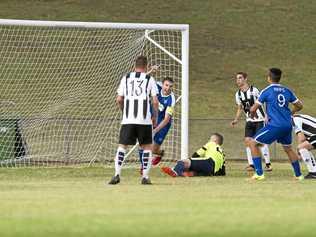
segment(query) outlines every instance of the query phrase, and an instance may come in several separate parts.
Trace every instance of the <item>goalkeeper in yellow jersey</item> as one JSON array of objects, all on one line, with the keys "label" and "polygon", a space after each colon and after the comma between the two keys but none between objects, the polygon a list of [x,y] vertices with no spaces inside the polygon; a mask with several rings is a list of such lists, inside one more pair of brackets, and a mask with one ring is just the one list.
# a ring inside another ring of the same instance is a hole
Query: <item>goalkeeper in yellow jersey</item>
[{"label": "goalkeeper in yellow jersey", "polygon": [[185,176],[226,176],[225,167],[225,156],[221,147],[223,143],[223,137],[220,133],[215,133],[211,135],[209,142],[204,145],[193,154],[191,158],[187,159],[179,160],[176,165],[176,166],[172,168],[168,167],[162,167],[161,169],[163,173],[167,174],[172,177]]}]

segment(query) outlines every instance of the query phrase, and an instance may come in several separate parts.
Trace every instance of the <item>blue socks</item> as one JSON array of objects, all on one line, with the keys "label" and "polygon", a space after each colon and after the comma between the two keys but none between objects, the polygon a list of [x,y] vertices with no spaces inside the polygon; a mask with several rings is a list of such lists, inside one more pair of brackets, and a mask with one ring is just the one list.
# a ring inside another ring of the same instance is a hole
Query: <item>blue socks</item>
[{"label": "blue socks", "polygon": [[261,162],[261,157],[253,157],[253,162],[255,169],[256,174],[260,176],[263,175],[262,163]]},{"label": "blue socks", "polygon": [[185,166],[183,161],[178,161],[176,165],[173,169],[177,174],[178,176],[182,176],[185,169]]},{"label": "blue socks", "polygon": [[143,159],[142,161],[143,153],[143,149],[140,149],[138,150],[139,154],[139,160],[141,164],[141,168],[143,168]]},{"label": "blue socks", "polygon": [[299,161],[297,160],[291,163],[296,177],[298,177],[302,175],[301,173]]}]

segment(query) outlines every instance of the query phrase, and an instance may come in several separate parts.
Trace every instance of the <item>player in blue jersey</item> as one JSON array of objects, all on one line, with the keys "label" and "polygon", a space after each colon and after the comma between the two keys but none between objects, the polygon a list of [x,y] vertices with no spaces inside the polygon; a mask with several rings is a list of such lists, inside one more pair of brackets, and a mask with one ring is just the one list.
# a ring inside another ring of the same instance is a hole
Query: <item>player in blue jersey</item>
[{"label": "player in blue jersey", "polygon": [[[154,137],[153,140],[153,155],[152,164],[157,165],[161,160],[164,154],[164,150],[161,150],[161,146],[163,142],[169,131],[172,124],[172,117],[174,113],[175,99],[174,93],[172,91],[173,86],[174,82],[171,77],[165,77],[162,82],[157,82],[158,91],[158,95],[157,95],[159,103],[158,111],[157,126],[153,130]],[[139,150],[139,151],[140,158],[143,150]],[[142,166],[141,169],[142,172]]]},{"label": "player in blue jersey", "polygon": [[161,150],[161,146],[170,129],[172,122],[172,117],[174,114],[174,107],[176,102],[174,94],[172,90],[174,82],[172,78],[168,77],[163,79],[162,83],[157,82],[158,91],[158,99],[159,103],[157,123],[157,127],[154,128],[153,132],[154,136],[153,149],[153,155],[154,157],[152,161],[152,165],[157,165],[161,160],[165,152]]},{"label": "player in blue jersey", "polygon": [[[303,108],[303,106],[301,102],[290,89],[279,84],[281,78],[282,72],[279,68],[270,68],[269,70],[267,79],[270,85],[262,90],[256,103],[251,107],[250,112],[253,116],[256,116],[256,110],[261,106],[266,105],[266,109],[268,120],[267,124],[257,132],[250,144],[251,151],[255,168],[255,173],[251,178],[255,180],[263,180],[264,176],[261,161],[261,154],[259,148],[260,145],[266,144],[270,144],[275,141],[276,141],[282,145],[293,167],[296,179],[302,180],[305,177],[301,174],[298,155],[294,151],[291,146],[292,140],[292,115]],[[289,108],[289,103],[292,103],[293,107],[292,112]]]}]

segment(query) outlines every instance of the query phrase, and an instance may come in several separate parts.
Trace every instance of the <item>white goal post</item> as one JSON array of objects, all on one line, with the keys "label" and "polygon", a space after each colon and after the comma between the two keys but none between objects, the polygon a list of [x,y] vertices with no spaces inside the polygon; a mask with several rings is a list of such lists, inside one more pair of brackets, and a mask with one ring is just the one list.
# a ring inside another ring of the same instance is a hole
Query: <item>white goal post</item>
[{"label": "white goal post", "polygon": [[[97,162],[112,163],[117,145],[121,114],[115,103],[116,89],[122,76],[133,69],[134,60],[139,55],[147,55],[150,65],[159,64],[161,68],[153,75],[158,81],[168,76],[174,79],[175,83],[174,93],[178,101],[172,127],[163,146],[166,151],[166,160],[175,160],[188,157],[189,137],[188,129],[189,103],[189,26],[184,24],[148,24],[58,21],[14,20],[0,19],[0,77],[1,81],[0,94],[0,166],[19,165],[79,164]],[[131,160],[137,160],[136,154]]]}]

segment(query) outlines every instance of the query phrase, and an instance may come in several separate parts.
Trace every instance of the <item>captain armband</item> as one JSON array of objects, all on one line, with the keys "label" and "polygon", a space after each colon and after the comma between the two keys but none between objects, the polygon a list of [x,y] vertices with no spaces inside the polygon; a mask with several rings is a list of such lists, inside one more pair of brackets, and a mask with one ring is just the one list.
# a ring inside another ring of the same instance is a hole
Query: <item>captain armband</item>
[{"label": "captain armband", "polygon": [[167,113],[171,116],[173,116],[174,112],[174,107],[169,107],[171,106],[167,107],[166,112]]}]

